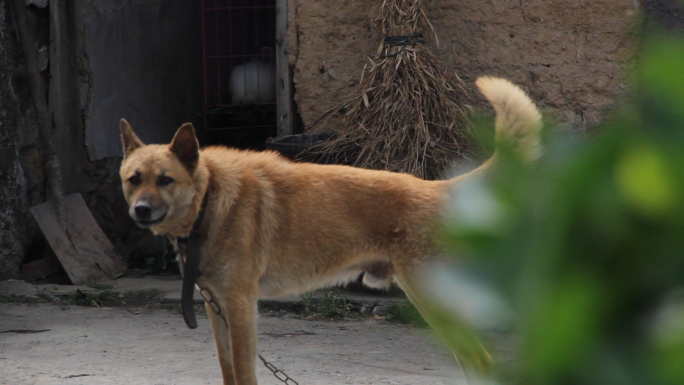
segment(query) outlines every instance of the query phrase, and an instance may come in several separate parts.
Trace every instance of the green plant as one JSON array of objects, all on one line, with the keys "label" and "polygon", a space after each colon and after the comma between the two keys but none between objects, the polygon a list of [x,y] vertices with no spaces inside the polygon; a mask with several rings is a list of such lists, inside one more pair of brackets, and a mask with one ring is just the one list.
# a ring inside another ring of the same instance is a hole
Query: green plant
[{"label": "green plant", "polygon": [[315,317],[335,318],[346,316],[351,310],[352,306],[348,299],[343,297],[339,297],[332,291],[326,291],[321,298],[314,298],[314,292],[309,292],[302,295],[302,299],[310,316]]},{"label": "green plant", "polygon": [[179,273],[179,267],[177,261],[177,256],[171,244],[165,238],[161,244],[156,244],[149,248],[142,248],[134,251],[131,254],[128,262],[129,268],[144,269],[148,269],[154,274],[159,274],[168,271],[176,273]]},{"label": "green plant", "polygon": [[[514,371],[524,384],[627,384],[669,385],[684,384],[684,199],[684,38],[662,36],[648,39],[639,62],[638,79],[634,100],[601,127],[600,134],[585,140],[569,137],[551,137],[546,156],[535,169],[517,162],[516,154],[502,154],[506,159],[500,171],[459,188],[454,206],[473,201],[481,203],[470,215],[451,214],[443,227],[445,245],[459,257],[458,269],[439,269],[432,281],[438,293],[445,293],[440,306],[428,310],[440,330],[462,330],[466,324],[460,309],[449,296],[461,291],[470,294],[474,322],[495,319],[514,324],[522,339],[522,361]],[[468,334],[455,332],[445,338],[462,338]],[[509,377],[500,380],[509,384]]]},{"label": "green plant", "polygon": [[417,309],[412,303],[406,301],[394,304],[393,304],[388,307],[388,319],[392,321],[411,325],[424,328],[428,326],[428,325]]},{"label": "green plant", "polygon": [[81,291],[79,288],[72,296],[69,301],[69,305],[82,306],[95,307],[110,306],[121,302],[121,297],[110,290],[98,291],[100,292],[94,291],[93,292],[87,291]]}]

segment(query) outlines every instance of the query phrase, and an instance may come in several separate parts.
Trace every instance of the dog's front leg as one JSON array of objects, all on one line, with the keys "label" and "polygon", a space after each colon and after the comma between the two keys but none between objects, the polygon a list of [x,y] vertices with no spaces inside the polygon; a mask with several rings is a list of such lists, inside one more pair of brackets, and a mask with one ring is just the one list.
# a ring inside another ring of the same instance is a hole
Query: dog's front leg
[{"label": "dog's front leg", "polygon": [[226,321],[222,316],[226,313],[217,314],[210,304],[205,301],[205,307],[210,320],[215,341],[220,365],[222,372],[224,385],[233,385],[237,384],[235,377],[231,351],[231,343],[229,331]]},{"label": "dog's front leg", "polygon": [[233,370],[237,385],[256,385],[256,372],[255,365],[257,353],[257,309],[258,289],[254,287],[254,290],[235,290],[227,299],[228,318],[231,347]]},{"label": "dog's front leg", "polygon": [[210,295],[209,303],[205,301],[205,306],[211,322],[224,382],[224,385],[256,385],[256,372],[255,368],[257,335],[257,311],[258,288],[252,288],[243,281],[233,280],[217,280],[209,274],[205,274],[201,282],[206,289],[205,296]]}]

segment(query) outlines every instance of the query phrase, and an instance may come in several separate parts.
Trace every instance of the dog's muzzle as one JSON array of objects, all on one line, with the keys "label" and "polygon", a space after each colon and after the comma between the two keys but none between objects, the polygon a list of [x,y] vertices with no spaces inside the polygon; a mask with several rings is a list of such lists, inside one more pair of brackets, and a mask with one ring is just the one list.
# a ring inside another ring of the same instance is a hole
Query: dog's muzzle
[{"label": "dog's muzzle", "polygon": [[163,221],[166,215],[166,211],[162,212],[154,209],[153,205],[148,202],[143,201],[139,201],[131,208],[130,213],[131,217],[136,221],[136,223],[142,227],[147,227],[152,226],[159,223]]}]

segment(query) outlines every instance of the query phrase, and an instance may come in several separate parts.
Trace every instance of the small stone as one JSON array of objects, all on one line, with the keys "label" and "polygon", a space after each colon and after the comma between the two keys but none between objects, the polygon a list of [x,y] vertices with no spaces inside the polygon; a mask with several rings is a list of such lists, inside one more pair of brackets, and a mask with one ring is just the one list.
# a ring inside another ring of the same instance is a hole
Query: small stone
[{"label": "small stone", "polygon": [[55,297],[53,294],[47,291],[39,291],[37,294],[38,297],[43,299],[47,301],[54,301]]},{"label": "small stone", "polygon": [[377,306],[373,309],[372,313],[373,315],[378,316],[386,316],[388,313],[388,308],[385,306]]},{"label": "small stone", "polygon": [[360,310],[360,314],[364,316],[367,316],[371,314],[372,312],[372,307],[368,306],[362,306]]}]

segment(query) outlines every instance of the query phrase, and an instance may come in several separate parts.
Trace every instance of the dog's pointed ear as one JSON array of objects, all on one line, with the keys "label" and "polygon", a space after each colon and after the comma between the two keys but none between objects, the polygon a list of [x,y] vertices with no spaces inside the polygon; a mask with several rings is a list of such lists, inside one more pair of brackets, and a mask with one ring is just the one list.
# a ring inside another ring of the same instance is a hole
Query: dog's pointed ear
[{"label": "dog's pointed ear", "polygon": [[190,123],[184,123],[177,131],[170,145],[170,149],[178,158],[186,169],[192,174],[193,174],[197,165],[199,157],[199,144],[195,135],[195,131],[193,125]]},{"label": "dog's pointed ear", "polygon": [[144,146],[144,143],[137,137],[128,121],[125,119],[121,119],[120,124],[121,133],[123,148],[123,154],[125,159],[132,151],[138,148]]}]

